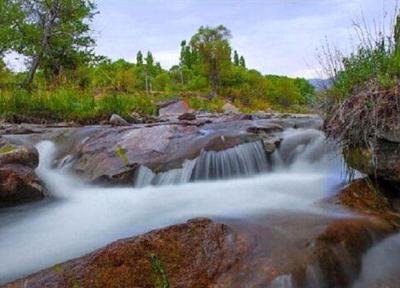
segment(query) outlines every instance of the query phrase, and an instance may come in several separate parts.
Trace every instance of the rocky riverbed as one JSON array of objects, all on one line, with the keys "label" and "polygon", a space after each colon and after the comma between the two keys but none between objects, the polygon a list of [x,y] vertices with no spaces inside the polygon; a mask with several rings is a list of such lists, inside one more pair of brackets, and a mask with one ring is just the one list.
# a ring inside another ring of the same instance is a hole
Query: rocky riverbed
[{"label": "rocky riverbed", "polygon": [[[14,208],[0,208],[0,268],[0,283],[8,287],[351,287],[363,280],[363,257],[367,251],[397,231],[400,224],[396,196],[389,190],[379,195],[366,180],[359,180],[348,184],[335,145],[326,141],[321,131],[322,121],[318,116],[265,113],[250,115],[235,113],[221,114],[193,113],[178,105],[178,113],[166,108],[159,122],[132,124],[113,121],[112,125],[78,127],[68,124],[51,125],[1,124],[0,169],[0,203]],[[382,279],[368,280],[364,287],[377,287]],[[45,197],[49,200],[32,204],[25,204]]]}]

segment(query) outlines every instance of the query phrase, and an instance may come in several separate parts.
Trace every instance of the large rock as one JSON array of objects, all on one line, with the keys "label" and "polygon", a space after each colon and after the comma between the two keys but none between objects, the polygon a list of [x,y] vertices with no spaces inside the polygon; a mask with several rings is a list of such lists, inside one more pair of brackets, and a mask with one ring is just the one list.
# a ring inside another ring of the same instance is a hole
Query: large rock
[{"label": "large rock", "polygon": [[60,156],[60,161],[68,155],[70,159],[75,159],[71,169],[92,182],[103,181],[124,184],[132,183],[137,167],[142,164],[157,173],[182,167],[183,160],[196,158],[203,151],[221,151],[242,144],[259,140],[257,135],[247,132],[247,128],[255,124],[250,121],[240,121],[238,122],[223,122],[207,124],[199,127],[195,125],[169,124],[150,125],[146,127],[118,128],[106,128],[98,130],[94,133],[69,145],[73,150],[67,149],[64,154]]},{"label": "large rock", "polygon": [[178,116],[185,113],[189,113],[193,112],[193,108],[192,110],[185,101],[181,100],[175,100],[167,102],[166,102],[159,105],[159,116],[162,118],[167,118],[173,116],[177,117]]},{"label": "large rock", "polygon": [[39,162],[38,152],[33,146],[25,145],[16,145],[2,139],[0,139],[0,207],[9,206],[44,198],[47,194],[46,190],[34,171]]},{"label": "large rock", "polygon": [[141,236],[117,241],[105,247],[80,258],[58,265],[5,286],[10,288],[73,287],[90,288],[119,287],[209,287],[215,279],[234,265],[243,251],[234,233],[225,225],[214,223],[206,219],[196,219],[183,224],[148,233]]},{"label": "large rock", "polygon": [[345,157],[348,164],[353,168],[361,172],[379,180],[381,180],[392,183],[396,187],[400,188],[400,142],[395,142],[393,138],[392,141],[382,138],[378,139],[374,152],[370,148],[354,147],[345,152]]},{"label": "large rock", "polygon": [[191,121],[196,120],[196,115],[193,113],[185,113],[181,114],[178,118],[178,120],[185,121]]},{"label": "large rock", "polygon": [[126,126],[130,124],[124,119],[120,116],[116,114],[112,114],[112,116],[111,116],[109,121],[112,126]]},{"label": "large rock", "polygon": [[252,120],[249,115],[237,114],[228,114],[220,115],[209,114],[207,115],[197,115],[196,121],[185,121],[165,122],[142,125],[134,125],[127,127],[87,127],[69,130],[64,139],[60,140],[60,154],[57,158],[60,164],[65,158],[72,162],[72,170],[91,182],[107,182],[123,184],[132,184],[137,169],[140,165],[144,165],[156,173],[164,172],[173,169],[181,168],[184,160],[197,158],[202,151],[222,151],[246,143],[262,140],[267,147],[267,152],[272,153],[280,144],[280,134],[285,127],[292,127],[298,123],[304,123],[305,119],[262,119]]},{"label": "large rock", "polygon": [[232,104],[228,102],[227,102],[223,105],[222,109],[224,113],[240,113],[239,109],[235,106]]}]

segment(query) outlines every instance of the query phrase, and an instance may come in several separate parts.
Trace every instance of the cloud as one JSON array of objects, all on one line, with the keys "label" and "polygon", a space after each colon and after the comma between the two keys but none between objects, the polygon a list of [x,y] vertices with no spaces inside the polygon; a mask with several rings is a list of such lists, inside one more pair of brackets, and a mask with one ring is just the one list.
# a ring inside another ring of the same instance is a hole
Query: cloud
[{"label": "cloud", "polygon": [[164,69],[168,69],[172,67],[174,65],[178,64],[180,55],[179,51],[175,50],[165,50],[163,51],[157,51],[153,53],[153,54],[155,61],[160,62],[160,63]]}]

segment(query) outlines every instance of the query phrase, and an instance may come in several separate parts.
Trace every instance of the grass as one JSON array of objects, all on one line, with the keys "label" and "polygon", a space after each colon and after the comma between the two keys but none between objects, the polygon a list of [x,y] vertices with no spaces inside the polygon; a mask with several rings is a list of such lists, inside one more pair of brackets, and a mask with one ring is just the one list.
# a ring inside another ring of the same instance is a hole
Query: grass
[{"label": "grass", "polygon": [[[239,89],[238,91],[222,89],[220,96],[209,99],[201,92],[182,91],[178,92],[162,91],[147,94],[143,91],[124,90],[120,91],[107,87],[99,87],[91,86],[84,88],[71,84],[66,84],[51,86],[41,83],[30,91],[22,89],[16,85],[11,85],[0,87],[0,120],[17,123],[25,122],[29,123],[76,122],[82,124],[96,124],[102,121],[107,121],[112,114],[117,114],[129,121],[134,117],[133,112],[144,115],[156,115],[158,108],[157,103],[163,102],[174,99],[184,99],[192,109],[221,113],[226,100],[230,100],[242,113],[249,113],[271,109],[288,112],[309,111],[305,105],[298,105],[294,102],[289,105],[281,105],[277,103],[270,103],[269,98],[275,98],[266,94],[273,93],[265,88],[257,90],[254,94],[251,89]],[[276,95],[291,94],[284,89]],[[296,92],[296,98],[300,95]]]},{"label": "grass", "polygon": [[114,113],[129,119],[133,111],[140,113],[153,115],[156,111],[156,106],[152,98],[138,94],[114,93],[106,94],[96,98],[92,91],[82,91],[75,89],[60,88],[52,91],[40,90],[29,92],[22,89],[0,90],[0,118],[13,122],[41,122],[74,121],[79,122],[90,123],[108,119]]}]

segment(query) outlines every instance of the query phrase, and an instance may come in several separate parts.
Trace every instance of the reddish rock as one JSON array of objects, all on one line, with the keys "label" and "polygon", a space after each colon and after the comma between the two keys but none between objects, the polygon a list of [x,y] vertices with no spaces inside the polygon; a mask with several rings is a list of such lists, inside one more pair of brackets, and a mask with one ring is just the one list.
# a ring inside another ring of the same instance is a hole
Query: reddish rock
[{"label": "reddish rock", "polygon": [[141,236],[117,241],[105,247],[80,258],[58,265],[5,286],[9,288],[74,287],[88,287],[92,288],[99,287],[144,287],[211,287],[215,279],[228,270],[236,263],[238,258],[244,251],[234,233],[225,225],[214,223],[206,219],[196,219],[180,225],[173,226],[160,230],[150,232]]},{"label": "reddish rock", "polygon": [[47,193],[41,181],[37,176],[32,168],[17,164],[9,164],[0,167],[0,207],[17,205],[18,204],[39,200],[47,196]]},{"label": "reddish rock", "polygon": [[374,183],[366,178],[363,179],[355,180],[344,188],[337,196],[337,203],[350,208],[365,215],[372,216],[385,220],[396,228],[400,228],[400,215],[392,205],[392,201],[384,195],[390,194],[386,187]]},{"label": "reddish rock", "polygon": [[9,206],[40,199],[45,197],[47,194],[46,190],[37,176],[34,171],[39,162],[38,152],[34,147],[27,145],[17,145],[10,143],[4,139],[0,139],[0,207]]},{"label": "reddish rock", "polygon": [[389,223],[379,218],[374,219],[363,218],[359,219],[348,219],[338,220],[329,225],[324,232],[320,234],[312,245],[312,254],[309,265],[320,272],[320,276],[327,287],[349,287],[357,278],[361,270],[362,257],[367,250],[372,247],[373,244],[389,235],[395,231]]}]

